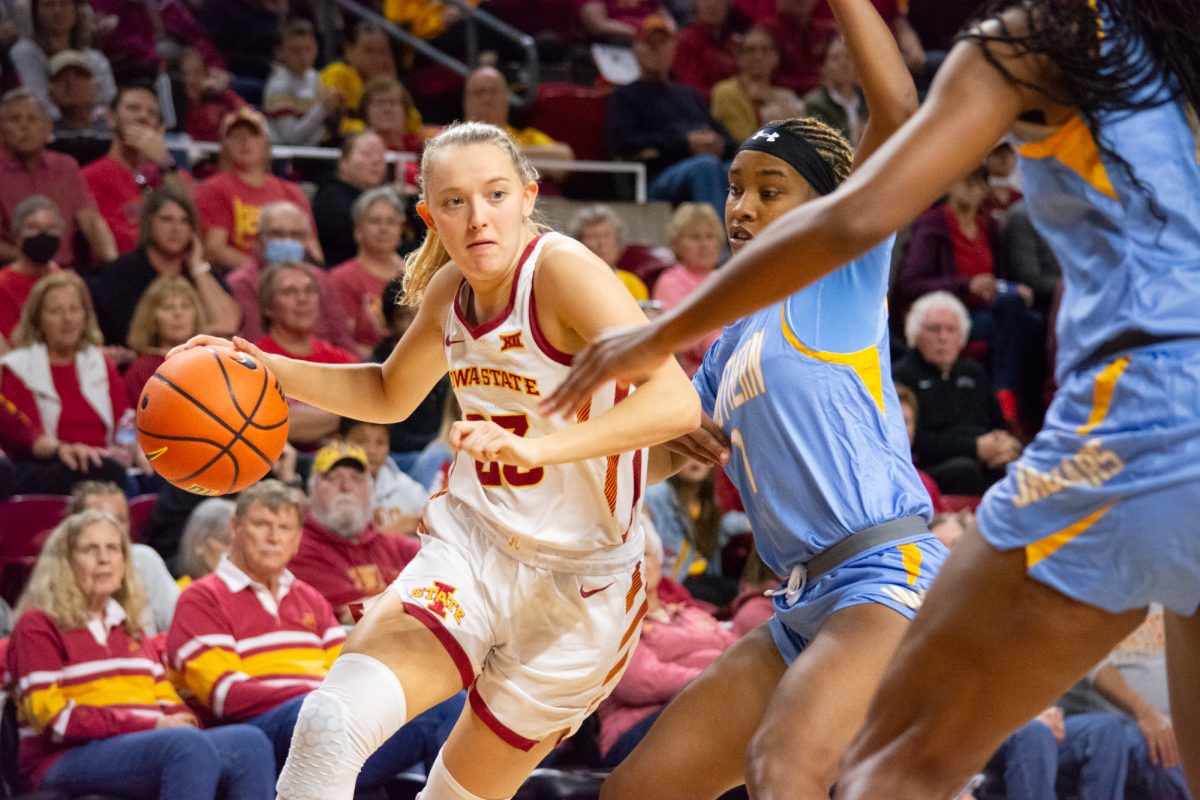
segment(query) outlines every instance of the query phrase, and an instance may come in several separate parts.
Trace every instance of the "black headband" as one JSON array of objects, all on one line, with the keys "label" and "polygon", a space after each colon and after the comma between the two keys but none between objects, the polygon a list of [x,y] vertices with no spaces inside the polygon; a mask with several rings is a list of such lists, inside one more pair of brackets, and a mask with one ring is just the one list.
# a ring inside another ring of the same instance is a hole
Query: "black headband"
[{"label": "black headband", "polygon": [[790,165],[821,195],[828,195],[837,188],[838,181],[834,170],[809,142],[802,137],[782,127],[766,126],[757,131],[740,145],[737,151],[750,150],[763,152],[781,159]]}]

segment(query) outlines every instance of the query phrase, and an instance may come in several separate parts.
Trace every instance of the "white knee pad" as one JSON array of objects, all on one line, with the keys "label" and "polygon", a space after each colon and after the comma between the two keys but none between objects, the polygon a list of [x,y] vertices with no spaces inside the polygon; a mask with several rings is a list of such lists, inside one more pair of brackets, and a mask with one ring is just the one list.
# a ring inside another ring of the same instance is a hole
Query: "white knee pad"
[{"label": "white knee pad", "polygon": [[285,800],[352,800],[357,776],[367,758],[406,721],[406,702],[402,686],[392,670],[371,656],[349,652],[338,657],[320,687],[306,697],[296,723],[287,760],[276,787],[279,797]]},{"label": "white knee pad", "polygon": [[[450,775],[443,762],[443,756],[440,751],[429,773],[424,789],[417,795],[416,800],[486,800],[466,790]],[[499,800],[511,800],[511,798],[497,799]]]}]

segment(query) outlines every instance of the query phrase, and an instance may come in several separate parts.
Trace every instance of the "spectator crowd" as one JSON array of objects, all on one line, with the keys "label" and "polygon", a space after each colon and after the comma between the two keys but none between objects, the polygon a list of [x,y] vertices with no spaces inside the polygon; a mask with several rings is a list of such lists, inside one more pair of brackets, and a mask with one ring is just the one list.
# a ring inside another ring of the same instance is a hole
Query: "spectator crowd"
[{"label": "spectator crowd", "polygon": [[[455,58],[483,49],[462,77],[376,26],[311,0],[0,0],[0,498],[61,494],[65,518],[47,533],[36,562],[6,599],[16,610],[6,629],[7,692],[21,722],[17,780],[27,788],[147,798],[271,798],[301,702],[327,672],[363,602],[383,591],[418,551],[422,507],[446,479],[448,426],[460,413],[444,379],[406,421],[388,426],[347,419],[292,402],[288,446],[268,478],[234,498],[201,500],[161,481],[134,442],[134,413],[143,388],[170,349],[199,333],[242,336],[267,352],[334,365],[386,359],[414,314],[397,302],[406,254],[421,241],[414,157],[440,125],[466,118],[504,127],[527,156],[549,162],[541,188],[578,206],[564,230],[605,260],[649,315],[678,304],[730,255],[724,219],[728,163],[738,144],[770,120],[812,114],[857,142],[866,123],[865,102],[828,4],[812,0],[471,0],[535,38],[544,71],[541,88],[520,62],[521,50],[482,27],[472,35],[460,7],[440,0],[363,0],[363,6]],[[1060,268],[1024,212],[1014,145],[1001,140],[986,161],[897,238],[891,295],[893,375],[907,420],[913,456],[933,500],[935,531],[952,545],[979,499],[1037,433],[1050,395]],[[645,578],[649,601],[642,642],[618,687],[596,714],[594,767],[613,767],[638,744],[666,703],[738,637],[771,615],[763,591],[778,584],[756,555],[737,493],[723,475],[697,462],[647,492]],[[1067,697],[1016,733],[989,763],[980,796],[1186,798],[1166,696],[1161,611],[1157,612]],[[644,164],[650,200],[671,205],[670,222],[649,242],[631,238],[632,213],[618,182],[598,202],[569,168],[595,145],[566,120],[536,114],[545,87],[568,82],[602,114],[603,158]],[[975,2],[875,0],[920,87],[926,87]],[[364,793],[430,764],[464,706],[460,695],[418,716],[369,760],[358,782]],[[714,330],[676,355],[690,375],[720,332]],[[127,498],[155,496],[149,518],[133,524]],[[293,156],[293,147],[329,147],[332,159]],[[612,78],[610,55],[627,67],[624,82]],[[211,143],[212,156],[195,159],[193,143]]]}]

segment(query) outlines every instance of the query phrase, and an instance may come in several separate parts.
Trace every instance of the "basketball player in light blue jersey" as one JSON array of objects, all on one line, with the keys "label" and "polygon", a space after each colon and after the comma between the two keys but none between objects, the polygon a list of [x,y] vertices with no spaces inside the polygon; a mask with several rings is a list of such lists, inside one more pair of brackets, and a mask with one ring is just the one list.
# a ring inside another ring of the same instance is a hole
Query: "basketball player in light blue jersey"
[{"label": "basketball player in light blue jersey", "polygon": [[1200,795],[1200,509],[1200,168],[1192,119],[1200,98],[1200,31],[1195,0],[1009,0],[994,4],[953,49],[921,110],[832,195],[795,209],[739,254],[684,303],[646,328],[613,332],[576,361],[576,374],[549,402],[563,404],[605,375],[635,381],[676,346],[705,330],[768,305],[830,273],[913,219],[956,180],[979,164],[1001,136],[1011,131],[1026,143],[1019,150],[1030,215],[1063,264],[1065,288],[1058,323],[1058,389],[1043,430],[983,501],[977,524],[956,546],[881,682],[864,727],[848,751],[837,783],[839,799],[949,797],[1010,732],[1046,706],[1138,624],[1151,601],[1167,606],[1167,650],[1174,724],[1192,792]]},{"label": "basketball player in light blue jersey", "polygon": [[[885,301],[892,243],[891,238],[807,289],[730,325],[710,350],[693,381],[706,413],[706,431],[651,452],[652,480],[680,469],[687,451],[723,464],[740,491],[763,561],[787,580],[775,591],[773,619],[738,642],[667,707],[639,747],[616,770],[605,784],[603,798],[713,798],[746,781],[755,796],[828,799],[840,756],[865,717],[869,699],[895,647],[922,600],[946,551],[928,529],[931,503],[912,463],[902,412],[891,379]],[[767,123],[743,143],[731,165],[726,224],[732,249],[739,251],[777,217],[798,204],[830,192],[901,124],[915,106],[915,90],[889,29],[867,0],[837,0],[831,3],[860,73],[871,119],[857,154],[837,131],[810,117]]]}]

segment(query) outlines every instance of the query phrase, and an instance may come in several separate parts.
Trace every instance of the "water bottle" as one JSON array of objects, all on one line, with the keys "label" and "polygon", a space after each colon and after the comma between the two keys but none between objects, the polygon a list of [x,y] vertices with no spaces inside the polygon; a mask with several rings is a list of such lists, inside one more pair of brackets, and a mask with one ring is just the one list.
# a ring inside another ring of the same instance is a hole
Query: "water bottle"
[{"label": "water bottle", "polygon": [[137,442],[137,435],[135,421],[135,411],[132,409],[127,409],[118,422],[114,436],[114,443],[119,447],[124,447],[131,448],[136,446]]}]

